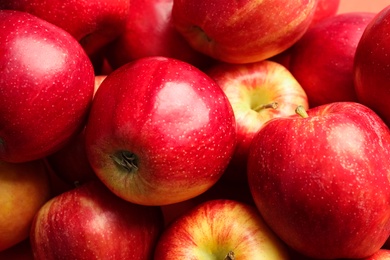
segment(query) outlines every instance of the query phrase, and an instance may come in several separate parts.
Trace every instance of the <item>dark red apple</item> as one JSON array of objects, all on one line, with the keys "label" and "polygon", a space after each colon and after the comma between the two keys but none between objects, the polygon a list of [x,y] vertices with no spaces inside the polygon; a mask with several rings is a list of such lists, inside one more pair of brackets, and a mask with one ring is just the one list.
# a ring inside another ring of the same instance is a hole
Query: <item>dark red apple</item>
[{"label": "dark red apple", "polygon": [[304,89],[308,97],[310,107],[313,107],[333,102],[346,101],[357,101],[357,97],[355,92],[353,76],[353,65],[356,48],[365,28],[375,15],[375,13],[358,12],[340,14],[326,18],[307,30],[303,36],[290,50],[290,58],[288,68]]},{"label": "dark red apple", "polygon": [[80,44],[68,33],[62,29],[28,13],[18,11],[0,10],[0,51],[2,55],[0,59],[0,79],[1,83],[0,96],[0,160],[11,162],[22,162],[45,157],[61,147],[84,126],[88,111],[91,104],[94,90],[94,73],[92,64]]},{"label": "dark red apple", "polygon": [[208,67],[212,60],[211,58],[193,49],[183,37],[174,27],[172,21],[171,16],[173,0],[131,0],[132,8],[128,16],[126,29],[109,47],[107,53],[107,57],[113,68],[117,68],[130,61],[140,58],[151,56],[162,56],[176,58],[187,62],[201,68]]},{"label": "dark red apple", "polygon": [[390,56],[390,36],[389,32],[390,28],[390,5],[376,15],[367,26],[364,31],[358,44],[354,60],[354,67],[353,72],[354,80],[354,84],[357,96],[359,102],[364,104],[378,113],[387,124],[390,125],[390,88],[389,84],[390,80],[390,69],[388,56]]},{"label": "dark red apple", "polygon": [[370,256],[379,250],[390,235],[390,182],[389,178],[390,160],[390,130],[377,114],[367,107],[359,103],[349,102],[338,102],[317,107],[293,116],[271,120],[259,131],[253,140],[248,161],[248,182],[256,205],[265,220],[274,232],[293,249],[309,257],[324,259],[353,258],[362,258]]},{"label": "dark red apple", "polygon": [[94,259],[151,259],[158,238],[163,229],[163,216],[160,208],[133,204],[123,200],[113,194],[100,181],[92,181],[70,191],[60,194],[49,201],[38,211],[31,228],[30,240],[35,259],[43,259],[47,260],[56,259],[83,259],[87,260]]}]

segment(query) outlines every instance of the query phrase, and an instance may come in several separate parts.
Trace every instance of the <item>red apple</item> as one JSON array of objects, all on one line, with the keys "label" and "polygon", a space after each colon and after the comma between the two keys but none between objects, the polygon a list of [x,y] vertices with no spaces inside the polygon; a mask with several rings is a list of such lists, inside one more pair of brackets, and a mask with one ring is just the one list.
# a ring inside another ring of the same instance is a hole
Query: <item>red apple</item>
[{"label": "red apple", "polygon": [[131,0],[132,9],[128,16],[126,30],[109,46],[107,56],[110,63],[115,69],[127,63],[136,59],[151,56],[162,56],[176,58],[187,62],[199,67],[207,67],[212,60],[211,58],[194,50],[182,36],[174,27],[172,21],[171,16],[173,0]]},{"label": "red apple", "polygon": [[313,107],[333,102],[348,101],[357,101],[353,79],[353,65],[356,48],[365,28],[375,15],[375,13],[352,12],[354,13],[348,13],[340,14],[326,18],[307,30],[305,34],[291,49],[290,54],[289,69],[294,76],[305,90],[308,97],[310,106]]},{"label": "red apple", "polygon": [[310,25],[318,0],[301,0],[297,1],[273,0],[257,1],[253,0],[239,1],[231,1],[221,0],[217,1],[181,0],[175,0],[173,5],[172,16],[175,27],[187,40],[193,48],[218,60],[231,63],[246,63],[260,61],[276,55],[289,47],[301,37]]},{"label": "red apple", "polygon": [[269,121],[254,137],[248,158],[248,182],[257,207],[268,224],[280,238],[296,251],[310,257],[327,259],[346,258],[363,258],[371,255],[380,249],[390,234],[390,182],[388,177],[390,166],[390,131],[381,119],[370,109],[360,103],[348,102],[339,102],[320,106],[308,110],[306,115],[295,115],[285,118],[279,118]]},{"label": "red apple", "polygon": [[167,259],[172,260],[195,259],[220,259],[231,260],[235,259],[278,260],[288,259],[286,247],[264,222],[255,207],[233,200],[221,200],[210,200],[195,207],[180,217],[167,227],[159,239],[156,247],[154,259],[163,260]]},{"label": "red apple", "polygon": [[236,142],[235,120],[231,105],[221,88],[203,72],[188,63],[174,59],[154,56],[140,59],[122,66],[107,76],[98,89],[94,98],[89,119],[86,126],[86,150],[90,163],[96,174],[114,193],[128,201],[148,205],[160,205],[178,202],[197,196],[212,186],[221,176],[232,156]]},{"label": "red apple", "polygon": [[0,61],[0,79],[1,83],[0,100],[0,160],[12,162],[21,162],[43,158],[61,147],[74,135],[78,132],[85,123],[86,116],[92,100],[94,88],[94,74],[91,62],[78,42],[69,34],[62,29],[28,13],[16,11],[0,10],[0,48],[2,55]]},{"label": "red apple", "polygon": [[163,220],[161,208],[145,206],[129,203],[119,198],[109,191],[104,185],[97,181],[92,181],[55,197],[49,201],[40,209],[35,217],[31,230],[30,240],[35,259],[81,259],[151,259],[157,239],[163,228]]},{"label": "red apple", "polygon": [[1,1],[0,5],[0,9],[6,9],[24,11],[32,14],[60,27],[69,33],[79,41],[89,55],[93,55],[102,48],[121,34],[124,30],[130,8],[130,0],[94,0],[84,1],[72,0],[68,1],[54,0],[13,0],[11,1]]},{"label": "red apple", "polygon": [[390,55],[390,33],[389,35],[390,25],[389,21],[390,17],[390,6],[388,6],[375,16],[367,26],[363,33],[357,47],[354,62],[354,69],[353,69],[355,89],[357,94],[358,101],[369,107],[379,114],[386,123],[390,126],[390,102],[389,104],[390,94],[389,86],[390,78],[390,69],[388,56]]},{"label": "red apple", "polygon": [[0,162],[0,248],[0,252],[15,245],[24,240],[28,237],[31,224],[36,213],[44,203],[50,199],[51,194],[48,173],[42,160],[28,162],[15,164],[15,163]]},{"label": "red apple", "polygon": [[229,100],[234,112],[237,126],[237,145],[232,159],[224,176],[235,181],[242,181],[246,182],[246,166],[249,148],[253,137],[262,126],[272,118],[288,116],[294,114],[297,106],[301,105],[308,109],[308,101],[305,92],[301,86],[289,71],[283,66],[278,63],[271,61],[265,60],[260,62],[245,64],[232,64],[222,63],[215,65],[208,70],[207,74],[216,81],[218,85],[222,88]]}]

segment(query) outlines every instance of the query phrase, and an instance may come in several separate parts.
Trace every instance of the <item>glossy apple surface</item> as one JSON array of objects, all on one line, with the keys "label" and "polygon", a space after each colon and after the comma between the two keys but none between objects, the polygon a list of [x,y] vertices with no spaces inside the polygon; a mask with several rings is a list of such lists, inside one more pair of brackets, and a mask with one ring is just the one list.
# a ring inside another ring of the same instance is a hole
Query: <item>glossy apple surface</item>
[{"label": "glossy apple surface", "polygon": [[370,23],[367,26],[358,44],[354,60],[354,84],[357,95],[358,101],[375,110],[389,126],[390,124],[390,105],[389,101],[390,97],[390,91],[388,83],[390,80],[390,70],[389,63],[387,58],[390,54],[390,33],[389,35],[390,24],[388,21],[390,18],[390,6],[388,6],[374,17]]},{"label": "glossy apple surface", "polygon": [[205,67],[212,62],[211,58],[193,49],[178,31],[174,28],[171,17],[172,8],[173,4],[173,0],[131,0],[132,9],[128,16],[126,30],[109,46],[107,56],[112,66],[116,68],[130,61],[140,58],[151,56],[162,56],[176,58],[185,61],[198,67]]},{"label": "glossy apple surface", "polygon": [[158,242],[156,247],[154,259],[163,260],[168,259],[172,260],[193,259],[222,259],[229,260],[238,259],[279,260],[288,259],[287,251],[284,244],[275,235],[264,222],[260,215],[254,206],[250,206],[244,203],[233,200],[220,200],[210,200],[199,205],[190,210],[180,217],[165,229]]},{"label": "glossy apple surface", "polygon": [[29,236],[29,232],[33,218],[36,213],[44,203],[50,199],[51,193],[48,173],[43,162],[41,160],[15,164],[13,163],[0,162],[0,248],[0,252],[15,245],[24,240]]},{"label": "glossy apple surface", "polygon": [[55,25],[63,29],[69,33],[79,41],[89,55],[93,55],[110,42],[120,35],[124,31],[127,18],[130,8],[130,1],[126,0],[94,0],[84,1],[72,0],[68,1],[54,0],[13,0],[11,1],[2,1],[0,4],[0,9],[5,9],[22,11],[30,13]]},{"label": "glossy apple surface", "polygon": [[214,79],[223,90],[228,98],[235,114],[237,134],[237,145],[232,159],[224,176],[237,181],[246,181],[246,166],[249,148],[253,137],[262,126],[272,118],[288,116],[294,114],[297,106],[301,105],[308,109],[308,102],[306,94],[301,86],[290,72],[283,66],[275,62],[267,60],[248,64],[233,64],[221,63],[213,66],[206,71],[209,76]]},{"label": "glossy apple surface", "polygon": [[0,59],[0,78],[1,82],[0,101],[1,105],[0,112],[0,160],[12,162],[22,162],[42,158],[58,149],[72,137],[84,125],[88,110],[92,101],[94,86],[94,74],[91,62],[82,47],[71,35],[60,28],[30,14],[17,11],[0,10],[0,25],[2,29],[0,33],[0,48],[2,55]]},{"label": "glossy apple surface", "polygon": [[119,198],[112,193],[101,183],[97,181],[92,181],[72,190],[61,194],[48,201],[38,212],[32,225],[30,238],[32,250],[36,259],[110,259],[148,259],[152,257],[156,241],[162,231],[163,225],[162,213],[160,207],[150,207],[133,204]]},{"label": "glossy apple surface", "polygon": [[207,75],[192,65],[172,58],[148,57],[126,64],[107,76],[95,94],[90,115],[86,127],[86,142],[87,156],[97,176],[117,195],[132,202],[149,205],[160,205],[178,202],[201,194],[213,185],[222,175],[233,153],[236,142],[235,120],[232,108],[222,89]]},{"label": "glossy apple surface", "polygon": [[311,107],[317,106],[333,102],[348,101],[357,101],[357,97],[355,91],[353,76],[353,65],[356,48],[365,28],[375,15],[375,13],[359,12],[352,12],[337,15],[326,18],[310,28],[296,44],[291,48],[290,52],[289,69],[294,76],[305,90]]},{"label": "glossy apple surface", "polygon": [[370,109],[358,103],[348,102],[339,102],[310,109],[307,116],[296,115],[289,118],[279,118],[271,121],[259,131],[253,140],[248,161],[248,182],[257,207],[268,224],[280,238],[296,251],[308,256],[321,259],[352,258],[361,258],[369,256],[379,250],[389,236],[390,232],[390,183],[389,179],[390,131],[381,119]]},{"label": "glossy apple surface", "polygon": [[246,63],[260,61],[276,55],[289,47],[301,37],[310,25],[318,0],[301,0],[297,1],[273,0],[257,1],[253,0],[237,1],[177,0],[173,4],[172,17],[175,26],[193,48],[218,60],[231,63]]},{"label": "glossy apple surface", "polygon": [[341,0],[318,0],[317,6],[315,10],[313,18],[310,26],[313,26],[324,19],[328,18],[337,14],[340,4]]}]

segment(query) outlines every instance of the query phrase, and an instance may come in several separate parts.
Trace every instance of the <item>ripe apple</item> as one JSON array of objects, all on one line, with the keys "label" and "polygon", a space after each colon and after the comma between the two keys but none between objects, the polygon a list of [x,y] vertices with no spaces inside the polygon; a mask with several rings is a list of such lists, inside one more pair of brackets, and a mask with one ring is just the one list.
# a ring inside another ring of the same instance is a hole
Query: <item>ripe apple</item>
[{"label": "ripe apple", "polygon": [[44,164],[41,160],[15,164],[0,161],[0,248],[0,252],[13,246],[26,239],[29,235],[29,230],[35,214],[45,202],[49,200],[51,195],[49,178]]},{"label": "ripe apple", "polygon": [[86,128],[86,150],[89,161],[97,176],[118,196],[131,202],[147,205],[160,205],[178,202],[197,196],[212,186],[221,176],[232,156],[236,143],[236,135],[234,114],[228,99],[220,87],[203,72],[186,62],[171,58],[153,56],[142,58],[122,66],[107,76],[100,86],[95,95]]},{"label": "ripe apple", "polygon": [[252,142],[248,160],[248,182],[257,207],[268,224],[283,241],[296,251],[313,258],[331,259],[342,258],[364,258],[378,251],[390,235],[390,182],[388,177],[390,166],[390,131],[377,114],[367,107],[359,103],[349,102],[337,102],[313,108],[304,113],[301,108],[297,109],[302,116],[298,115],[271,120],[257,133]]},{"label": "ripe apple", "polygon": [[271,0],[257,1],[253,0],[239,1],[231,1],[221,0],[217,1],[197,0],[174,0],[172,15],[173,22],[176,28],[190,44],[193,48],[218,60],[231,63],[248,63],[263,60],[273,56],[283,51],[295,43],[304,33],[311,23],[317,4],[317,0],[299,0],[295,1],[277,0]]},{"label": "ripe apple", "polygon": [[30,237],[31,245],[35,259],[43,259],[47,260],[58,259],[151,259],[157,239],[163,228],[163,219],[160,207],[144,206],[130,203],[121,199],[108,190],[105,185],[97,181],[92,181],[67,192],[61,194],[48,201],[38,212],[32,225]]},{"label": "ripe apple", "polygon": [[72,0],[68,1],[56,0],[13,0],[11,1],[0,1],[0,9],[18,10],[30,13],[60,27],[69,33],[79,41],[89,55],[93,55],[102,48],[121,34],[124,30],[127,19],[130,9],[130,0],[94,0],[84,1]]},{"label": "ripe apple", "polygon": [[172,21],[171,16],[173,0],[132,0],[131,3],[133,7],[128,16],[126,29],[109,47],[107,53],[107,57],[113,68],[117,68],[130,61],[140,58],[151,56],[162,56],[176,58],[192,64],[200,68],[206,67],[213,59],[193,49],[183,37],[174,27]]},{"label": "ripe apple", "polygon": [[232,179],[236,181],[247,181],[246,172],[246,167],[249,148],[253,137],[262,126],[272,118],[288,116],[294,114],[297,106],[301,105],[308,110],[308,100],[304,90],[291,73],[283,66],[278,63],[271,61],[265,60],[256,63],[238,64],[219,63],[206,71],[209,76],[214,79],[223,90],[229,100],[235,114],[237,134],[237,145],[233,157],[225,174],[224,177]]},{"label": "ripe apple", "polygon": [[22,162],[42,158],[58,149],[68,141],[85,123],[88,110],[92,102],[94,87],[94,72],[91,62],[81,46],[71,35],[60,28],[28,13],[18,11],[0,10],[0,50],[2,54],[0,61],[0,79],[1,83],[0,100],[0,160],[11,162]]},{"label": "ripe apple", "polygon": [[154,259],[163,260],[167,259],[171,260],[194,259],[223,259],[227,260],[240,259],[256,259],[279,260],[288,259],[286,247],[264,222],[256,208],[247,204],[233,200],[216,199],[218,200],[210,200],[199,205],[190,210],[176,220],[169,226],[164,231],[159,239],[156,247]]},{"label": "ripe apple", "polygon": [[348,101],[357,101],[353,79],[353,65],[356,48],[365,28],[375,15],[375,13],[359,12],[353,12],[335,15],[324,19],[308,29],[301,39],[293,46],[290,52],[289,69],[294,76],[305,90],[309,100],[310,107],[313,107],[333,102]]},{"label": "ripe apple", "polygon": [[388,57],[390,54],[390,35],[389,33],[390,25],[389,21],[390,17],[390,5],[376,15],[367,26],[362,35],[357,47],[353,66],[354,84],[358,101],[371,108],[390,126],[390,105],[389,101],[390,97],[389,85],[390,79],[390,70]]}]

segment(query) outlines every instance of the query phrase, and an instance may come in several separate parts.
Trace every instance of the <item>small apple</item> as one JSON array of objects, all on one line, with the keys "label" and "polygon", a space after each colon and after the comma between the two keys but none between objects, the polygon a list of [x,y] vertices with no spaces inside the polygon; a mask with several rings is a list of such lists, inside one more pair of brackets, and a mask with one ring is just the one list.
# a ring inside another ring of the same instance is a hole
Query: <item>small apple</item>
[{"label": "small apple", "polygon": [[180,32],[193,48],[218,60],[230,63],[246,63],[255,62],[269,58],[283,51],[295,43],[304,33],[310,25],[317,5],[317,0],[298,0],[294,1],[278,0],[269,0],[257,1],[253,0],[239,1],[231,1],[221,0],[217,1],[197,0],[175,0],[172,11],[172,18],[176,29]]},{"label": "small apple", "polygon": [[139,59],[122,66],[109,74],[101,84],[95,95],[86,128],[86,150],[89,161],[97,176],[118,196],[131,202],[147,205],[161,205],[179,202],[197,196],[211,187],[221,177],[231,158],[236,144],[236,135],[234,114],[228,99],[220,87],[205,73],[186,62],[171,58],[154,56]]},{"label": "small apple", "polygon": [[389,85],[390,79],[390,69],[388,56],[390,56],[390,33],[389,35],[390,25],[389,21],[390,17],[390,5],[376,15],[366,27],[357,46],[356,53],[354,59],[353,71],[355,91],[356,91],[358,101],[371,108],[390,126],[390,105],[389,101],[390,97]]},{"label": "small apple", "polygon": [[154,259],[159,260],[206,259],[221,259],[230,260],[237,259],[278,260],[289,259],[286,247],[264,222],[255,207],[235,200],[217,199],[207,201],[193,208],[181,216],[165,229],[158,241],[155,252]]},{"label": "small apple", "polygon": [[327,259],[346,258],[362,258],[367,257],[379,250],[390,234],[390,182],[389,178],[390,160],[390,130],[379,117],[369,108],[359,103],[349,102],[337,102],[309,109],[306,113],[299,108],[300,115],[274,119],[268,122],[255,136],[250,149],[248,161],[248,181],[255,204],[269,226],[285,243],[298,252],[310,257]]},{"label": "small apple", "polygon": [[33,222],[30,236],[31,246],[35,259],[78,259],[82,260],[99,259],[151,259],[157,239],[163,229],[163,217],[160,207],[144,206],[130,203],[121,199],[113,194],[100,181],[91,181],[67,192],[61,194],[48,201],[37,213]]},{"label": "small apple", "polygon": [[121,34],[124,30],[128,15],[130,11],[130,0],[90,0],[86,1],[70,0],[66,1],[58,0],[13,0],[11,1],[0,1],[0,9],[5,9],[22,11],[30,13],[59,27],[70,33],[73,37],[77,39],[84,48],[88,55],[92,56]]},{"label": "small apple", "polygon": [[375,15],[375,13],[361,12],[353,12],[335,15],[324,19],[308,29],[299,41],[291,48],[290,52],[289,69],[294,76],[305,90],[309,100],[310,107],[313,107],[333,102],[348,101],[357,101],[357,97],[355,92],[353,74],[353,65],[356,48],[365,28]]},{"label": "small apple", "polygon": [[92,102],[94,87],[94,73],[92,64],[80,44],[68,33],[62,29],[26,12],[7,10],[0,10],[0,51],[2,55],[0,59],[0,79],[1,83],[0,100],[0,160],[11,162],[23,162],[42,158],[57,150],[82,128],[85,123],[88,111]]},{"label": "small apple", "polygon": [[51,193],[48,173],[42,160],[28,162],[15,164],[0,161],[0,248],[0,252],[15,245],[24,240],[29,236],[29,232],[34,216],[43,204],[51,198]]},{"label": "small apple", "polygon": [[173,0],[131,0],[132,9],[128,16],[126,29],[109,47],[107,53],[107,57],[113,68],[117,68],[133,60],[150,56],[162,56],[176,58],[194,65],[199,68],[207,67],[212,62],[211,58],[193,49],[183,37],[174,27],[172,21],[171,16]]},{"label": "small apple", "polygon": [[237,137],[237,145],[232,159],[224,176],[237,181],[247,181],[246,172],[246,167],[249,148],[253,137],[262,126],[272,118],[288,116],[294,114],[297,106],[301,105],[308,110],[308,100],[304,90],[291,73],[283,66],[278,63],[271,61],[265,60],[256,63],[240,64],[234,64],[220,63],[211,67],[206,73],[217,82],[228,98],[233,109],[236,121]]}]

